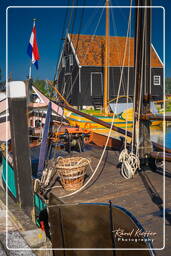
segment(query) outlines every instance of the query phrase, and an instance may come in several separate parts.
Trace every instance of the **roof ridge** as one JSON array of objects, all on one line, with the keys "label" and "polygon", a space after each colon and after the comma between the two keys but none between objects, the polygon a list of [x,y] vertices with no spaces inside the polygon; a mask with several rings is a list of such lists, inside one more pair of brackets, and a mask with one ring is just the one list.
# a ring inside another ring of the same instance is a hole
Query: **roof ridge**
[{"label": "roof ridge", "polygon": [[[81,66],[103,66],[104,62],[104,53],[103,55],[104,48],[105,36],[95,35],[94,39],[92,36],[94,35],[78,34],[69,34],[73,47],[77,47],[77,52],[76,50],[77,57],[79,60]],[[123,66],[123,56],[125,49],[125,44],[127,37],[121,36],[110,36],[109,40],[110,44],[110,51],[109,60],[110,66],[114,66],[116,67]],[[127,48],[126,54],[126,58],[124,64],[124,66],[134,66],[134,37],[130,37],[129,36],[128,41],[130,44],[130,58],[128,58],[128,50]],[[155,49],[151,43],[151,67],[155,67],[158,68],[163,67],[162,62],[159,57],[156,50]],[[78,41],[79,38],[79,43]]]},{"label": "roof ridge", "polygon": [[[86,34],[81,34],[69,33],[70,37],[71,35],[78,36],[88,36],[101,37],[105,37],[105,35],[100,35]],[[117,37],[122,38],[126,38],[126,36],[113,36],[109,35],[109,37],[113,37],[116,38]],[[131,36],[127,38],[132,38],[132,39],[135,37]]]}]

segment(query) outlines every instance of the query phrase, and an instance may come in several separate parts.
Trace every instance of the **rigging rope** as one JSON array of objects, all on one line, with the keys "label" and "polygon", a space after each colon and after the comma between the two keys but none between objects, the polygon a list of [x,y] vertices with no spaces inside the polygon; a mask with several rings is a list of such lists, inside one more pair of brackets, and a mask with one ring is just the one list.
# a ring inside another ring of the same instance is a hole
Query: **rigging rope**
[{"label": "rigging rope", "polygon": [[[127,179],[133,178],[134,175],[136,171],[140,166],[140,162],[138,156],[132,152],[128,152],[127,147],[127,141],[125,138],[125,141],[124,150],[120,153],[119,160],[122,164],[121,171],[122,176]],[[123,63],[125,63],[125,59],[128,45],[128,42],[129,36],[131,32],[131,22],[132,12],[132,8],[130,8],[130,10],[128,22],[127,34],[126,38],[125,47],[124,58]],[[130,58],[130,41],[129,39],[128,60],[128,71],[127,90],[127,105],[128,107],[129,89],[129,74],[130,68],[129,70]],[[127,136],[128,129],[128,125],[127,116],[126,118],[126,134]],[[122,66],[120,81],[121,84],[121,81],[123,74],[124,67]],[[131,5],[132,7],[132,0],[131,1],[130,7]]]},{"label": "rigging rope", "polygon": [[[129,153],[126,147],[126,143],[125,142],[125,147],[123,151],[121,153],[119,159],[122,163],[121,173],[124,178],[127,179],[133,178],[134,174],[135,174],[136,170],[140,168],[139,149],[139,128],[138,130],[136,134],[136,148],[135,155],[133,151],[135,149],[133,148],[134,142],[134,132],[132,134],[132,141],[131,152]],[[140,98],[138,108],[138,117],[136,122],[136,124],[134,119],[133,121],[133,132],[134,130],[134,126],[138,124],[138,129],[140,124],[140,120],[141,104],[142,90],[143,78],[143,74],[144,56],[144,42],[145,38],[144,37],[145,33],[144,32],[145,28],[145,24],[144,23],[143,32],[143,37],[142,62],[141,71],[140,92],[139,96]],[[134,91],[134,111],[135,109],[135,89]],[[135,78],[134,89],[136,85],[136,80]]]},{"label": "rigging rope", "polygon": [[69,33],[70,29],[72,22],[72,18],[75,10],[74,5],[74,0],[72,0],[72,8],[70,8],[70,16],[68,24],[68,31]]},{"label": "rigging rope", "polygon": [[[143,84],[143,80],[144,68],[143,70],[144,62],[144,57],[145,51],[144,53],[145,41],[145,28],[146,24],[144,22],[143,31],[143,40],[142,55],[141,71],[141,77],[140,92],[139,100],[138,113],[137,123],[138,125],[138,130],[136,138],[137,143],[136,146],[136,154],[138,157],[139,153],[139,143],[140,143],[139,139],[139,135],[140,119],[141,110],[142,99],[141,101],[142,97],[142,92]],[[146,17],[145,18],[144,16],[145,21],[146,23]],[[145,16],[146,16],[146,12],[145,11]]]},{"label": "rigging rope", "polygon": [[[118,32],[114,16],[113,9],[111,11],[112,16],[111,14],[112,19],[112,23],[114,32],[114,34],[118,35]],[[120,61],[120,66],[119,68],[121,73],[122,65],[121,51],[119,50],[117,51],[118,58]],[[126,80],[122,79],[122,84],[123,92],[124,96],[126,94],[126,90],[125,88],[126,86],[125,81]],[[120,48],[119,40],[117,38],[116,40],[117,47],[118,49]],[[112,72],[112,77],[114,77],[114,75],[112,71],[111,74]]]},{"label": "rigging rope", "polygon": [[78,0],[76,0],[76,4],[75,5],[73,0],[73,7],[74,10],[72,22],[71,32],[69,30],[68,33],[70,33],[72,34],[74,30],[76,18],[77,16],[77,8],[75,7],[74,6],[78,6]]},{"label": "rigging rope", "polygon": [[[68,30],[65,28],[69,26],[67,26],[66,25],[67,21],[69,16],[68,17],[69,13],[69,10],[68,12],[69,8],[66,8],[65,16],[64,20],[63,27],[61,34],[61,39],[65,36],[64,35],[65,29]],[[56,80],[58,69],[58,61],[57,61],[55,70],[54,81]],[[59,50],[58,51],[58,55],[56,56],[60,56],[60,53],[62,45],[62,40],[61,40],[60,41]],[[68,0],[67,5],[67,6],[71,5],[69,3],[69,0]],[[69,23],[67,24],[69,25]]]},{"label": "rigging rope", "polygon": [[[97,24],[96,26],[93,34],[90,41],[89,47],[88,47],[83,59],[83,60],[86,59],[87,55],[89,51],[90,45],[92,41],[96,35],[95,34],[97,30],[101,20],[104,10],[104,8],[103,8]],[[76,82],[79,74],[79,72],[77,72],[77,74],[74,80],[74,82],[73,82],[67,97],[65,98],[68,99]]]},{"label": "rigging rope", "polygon": [[[71,87],[69,91],[65,97],[67,99],[67,101],[70,96],[72,92],[73,88],[74,87],[78,77],[79,73],[78,71],[76,75],[76,76],[73,82],[72,83]],[[101,19],[105,8],[102,8],[102,11],[100,16],[96,27],[92,36],[92,37],[90,41],[90,45],[92,41],[96,35],[95,34],[97,30],[100,23],[100,21]],[[86,56],[89,50],[89,47],[88,47],[85,55],[84,58],[84,59],[88,56]],[[73,71],[74,73],[74,71],[77,66],[76,63],[73,67],[72,73]],[[67,80],[68,83],[69,79],[69,77]],[[78,45],[78,40],[77,42],[77,47]],[[58,76],[59,78],[59,73]],[[81,24],[80,25],[81,27]]]},{"label": "rigging rope", "polygon": [[[129,94],[130,80],[129,82],[130,76],[129,77],[130,73],[130,40],[129,38],[128,58],[128,68],[127,73],[128,71],[127,80],[127,103],[126,101],[127,105],[127,110],[128,108]],[[132,9],[131,7],[130,12],[128,24],[128,39],[131,34],[131,21],[132,13]],[[125,134],[127,138],[128,128],[128,119],[126,116],[126,130]],[[127,146],[127,141],[125,138],[125,150]],[[132,0],[131,1],[130,6],[132,6]]]},{"label": "rigging rope", "polygon": [[[80,23],[78,33],[76,44],[75,50],[75,54],[77,55],[78,43],[79,43],[80,33],[84,17],[84,13],[85,9],[83,6],[82,10],[81,15],[80,19],[79,17]],[[71,97],[73,87],[74,87],[76,81],[75,79],[73,83],[74,85],[71,84],[71,87],[69,92],[67,91],[66,95],[66,99],[69,100],[70,95]],[[68,78],[64,83],[64,86],[66,90],[66,86],[71,79],[69,75]],[[76,19],[77,14],[76,10],[77,12],[77,8],[75,8],[74,19],[73,25],[74,24]],[[72,69],[71,72],[73,72],[76,67],[77,69],[77,65],[75,63],[73,67],[72,65]],[[72,27],[71,33],[70,31],[71,35],[71,42],[72,40],[74,25]],[[83,5],[84,6],[85,6],[85,4],[86,0],[84,0]],[[65,89],[64,91],[63,89],[64,93],[62,93],[64,96],[65,92]],[[77,4],[78,6],[78,2],[77,0]],[[72,84],[72,81],[71,82]]]},{"label": "rigging rope", "polygon": [[[92,175],[86,183],[79,189],[69,194],[59,197],[60,199],[72,196],[78,193],[84,189],[91,181],[97,172],[100,165],[103,159],[104,155],[106,151],[107,146],[109,141],[110,135],[111,137],[112,128],[114,121],[116,113],[118,100],[119,100],[119,96],[121,88],[122,76],[120,79],[118,90],[116,103],[113,114],[111,125],[107,138],[104,148],[98,163]],[[123,75],[123,69],[125,61],[126,55],[126,51],[124,51],[124,55],[122,69],[121,75]],[[128,28],[127,30],[127,38],[128,36]],[[125,45],[126,47],[126,43],[125,41]]]},{"label": "rigging rope", "polygon": [[126,179],[129,179],[134,177],[135,173],[140,167],[140,161],[137,155],[136,155],[132,152],[129,153],[127,149],[126,148],[120,153],[119,160],[121,162],[122,162],[121,172],[122,176]]},{"label": "rigging rope", "polygon": [[[85,8],[83,7],[82,10],[80,19],[80,23],[78,31],[78,34],[76,46],[75,51],[77,55],[78,44],[80,36],[81,29],[83,24],[84,16]],[[86,4],[86,0],[83,1],[83,5],[84,7]]]}]

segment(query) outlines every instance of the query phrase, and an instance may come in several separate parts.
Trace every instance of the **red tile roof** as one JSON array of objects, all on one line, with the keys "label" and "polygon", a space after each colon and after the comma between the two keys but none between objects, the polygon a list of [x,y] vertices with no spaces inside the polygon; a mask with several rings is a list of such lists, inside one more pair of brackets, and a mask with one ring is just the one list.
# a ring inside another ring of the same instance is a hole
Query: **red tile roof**
[{"label": "red tile roof", "polygon": [[[104,54],[105,40],[105,36],[80,35],[76,34],[70,34],[70,38],[76,51],[77,56],[81,66],[104,66]],[[123,59],[125,48],[126,37],[111,37],[113,36],[109,37],[109,66],[114,66],[118,67],[123,66],[134,66],[134,38],[128,38],[127,48],[126,53],[125,63],[123,65]],[[163,66],[160,60],[154,50],[152,46],[151,48],[151,59],[152,67],[163,67]],[[130,58],[128,57],[129,55],[129,43],[130,45]]]}]

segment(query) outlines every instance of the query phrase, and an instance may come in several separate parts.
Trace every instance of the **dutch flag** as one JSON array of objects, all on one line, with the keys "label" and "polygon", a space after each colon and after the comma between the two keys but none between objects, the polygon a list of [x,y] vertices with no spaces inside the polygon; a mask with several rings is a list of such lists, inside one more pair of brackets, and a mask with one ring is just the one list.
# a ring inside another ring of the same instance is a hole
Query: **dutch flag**
[{"label": "dutch flag", "polygon": [[35,22],[34,22],[32,31],[29,43],[27,50],[28,55],[29,55],[32,60],[32,64],[34,64],[37,70],[38,68],[38,61],[40,58],[39,54],[38,47],[36,39],[36,29]]}]

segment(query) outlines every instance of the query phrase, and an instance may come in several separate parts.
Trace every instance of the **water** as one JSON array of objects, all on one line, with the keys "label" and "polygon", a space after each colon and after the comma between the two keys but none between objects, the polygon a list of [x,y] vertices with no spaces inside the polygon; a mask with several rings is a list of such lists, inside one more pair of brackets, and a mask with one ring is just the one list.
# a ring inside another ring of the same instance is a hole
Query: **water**
[{"label": "water", "polygon": [[[151,140],[153,141],[162,145],[163,145],[164,138],[163,127],[161,126],[153,126],[150,128]],[[171,148],[171,123],[170,125],[166,127],[165,142],[165,146],[169,148]],[[117,138],[119,139],[122,135],[117,133],[117,132],[112,131],[111,134],[112,137]],[[108,135],[108,129],[105,134],[104,131],[102,134]],[[131,138],[126,138],[128,139],[128,143],[131,142]],[[132,132],[132,128],[128,128],[128,131]]]},{"label": "water", "polygon": [[166,134],[165,138],[166,146],[167,147],[171,148],[171,126],[169,126],[168,128],[167,126]]},{"label": "water", "polygon": [[[160,144],[163,144],[164,139],[164,135],[162,127],[153,127],[151,130],[151,137],[152,141],[154,141]],[[166,147],[171,148],[171,125],[166,127],[165,139],[165,143]]]}]

